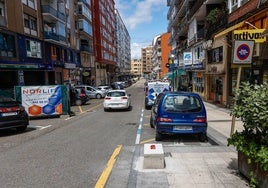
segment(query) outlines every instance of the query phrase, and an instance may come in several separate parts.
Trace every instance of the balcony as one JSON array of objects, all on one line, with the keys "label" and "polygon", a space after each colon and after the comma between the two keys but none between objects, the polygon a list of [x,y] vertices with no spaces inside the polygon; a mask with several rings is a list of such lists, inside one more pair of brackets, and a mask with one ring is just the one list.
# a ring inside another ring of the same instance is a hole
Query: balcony
[{"label": "balcony", "polygon": [[62,13],[56,10],[52,7],[48,5],[42,5],[42,13],[44,17],[44,20],[51,22],[56,21],[54,20],[58,20],[64,22],[65,22],[65,15]]},{"label": "balcony", "polygon": [[195,13],[200,9],[201,6],[202,8],[203,3],[207,0],[197,0],[194,4],[190,11],[189,12],[189,18],[192,18]]},{"label": "balcony", "polygon": [[93,53],[93,47],[91,46],[85,45],[81,45],[80,47],[80,51],[85,51],[91,53]]},{"label": "balcony", "polygon": [[66,42],[66,37],[59,35],[57,33],[49,31],[44,31],[44,39],[46,39],[62,42]]}]

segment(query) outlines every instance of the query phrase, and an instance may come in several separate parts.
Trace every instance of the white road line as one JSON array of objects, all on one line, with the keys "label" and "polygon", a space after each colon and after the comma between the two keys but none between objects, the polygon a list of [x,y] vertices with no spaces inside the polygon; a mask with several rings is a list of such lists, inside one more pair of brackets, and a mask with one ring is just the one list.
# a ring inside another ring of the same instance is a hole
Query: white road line
[{"label": "white road line", "polygon": [[52,126],[53,125],[49,125],[45,126],[44,125],[41,129],[40,127],[40,130],[48,128]]},{"label": "white road line", "polygon": [[139,144],[140,142],[140,138],[142,130],[143,119],[144,113],[144,109],[142,109],[140,120],[138,129],[137,130],[136,140],[135,144]]}]

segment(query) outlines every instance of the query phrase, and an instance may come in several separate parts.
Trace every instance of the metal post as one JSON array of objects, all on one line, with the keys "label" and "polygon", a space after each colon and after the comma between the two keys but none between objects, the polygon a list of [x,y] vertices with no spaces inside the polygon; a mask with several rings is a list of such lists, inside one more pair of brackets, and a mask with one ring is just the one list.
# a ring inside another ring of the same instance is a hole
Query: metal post
[{"label": "metal post", "polygon": [[[175,84],[174,71],[174,66],[172,69],[173,73],[172,71],[172,78],[173,86],[173,90],[172,90],[174,93]],[[174,62],[173,61],[173,63],[174,63]]]}]

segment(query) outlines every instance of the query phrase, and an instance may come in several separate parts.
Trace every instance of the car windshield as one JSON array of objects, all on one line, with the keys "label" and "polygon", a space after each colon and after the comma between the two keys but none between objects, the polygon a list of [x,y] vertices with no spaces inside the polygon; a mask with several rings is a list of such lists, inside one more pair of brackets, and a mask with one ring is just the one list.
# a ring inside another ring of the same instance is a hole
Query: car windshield
[{"label": "car windshield", "polygon": [[201,110],[202,108],[200,100],[197,97],[193,96],[175,95],[173,96],[167,96],[164,100],[164,107],[165,111],[182,112],[197,112]]},{"label": "car windshield", "polygon": [[107,95],[107,96],[112,97],[120,97],[125,96],[125,92],[109,92]]}]

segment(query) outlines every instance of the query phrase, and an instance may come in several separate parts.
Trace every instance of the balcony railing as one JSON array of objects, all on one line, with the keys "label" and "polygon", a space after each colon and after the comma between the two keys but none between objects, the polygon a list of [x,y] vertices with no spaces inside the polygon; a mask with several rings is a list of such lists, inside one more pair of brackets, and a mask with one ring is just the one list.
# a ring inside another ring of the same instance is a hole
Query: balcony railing
[{"label": "balcony railing", "polygon": [[65,21],[65,15],[63,13],[59,12],[52,7],[48,5],[42,5],[42,13],[48,13],[54,16],[54,17],[58,18],[63,21]]},{"label": "balcony railing", "polygon": [[57,41],[64,41],[65,42],[66,41],[66,37],[56,34],[58,33],[48,31],[44,31],[44,39],[51,39]]},{"label": "balcony railing", "polygon": [[93,53],[93,47],[85,45],[81,45],[80,47],[80,51],[85,51],[91,53]]}]

